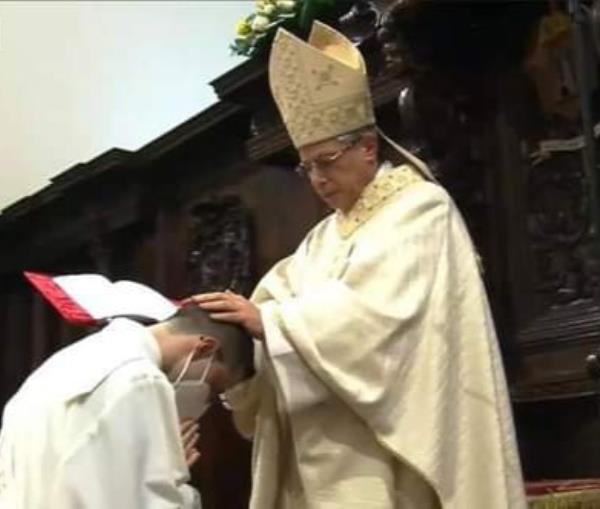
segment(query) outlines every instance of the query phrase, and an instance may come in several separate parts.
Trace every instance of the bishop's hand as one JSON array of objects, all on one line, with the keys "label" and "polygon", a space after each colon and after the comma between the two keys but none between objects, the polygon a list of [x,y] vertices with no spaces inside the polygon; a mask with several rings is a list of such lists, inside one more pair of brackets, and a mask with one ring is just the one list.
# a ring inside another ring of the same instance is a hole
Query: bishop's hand
[{"label": "bishop's hand", "polygon": [[200,294],[191,297],[183,303],[193,302],[198,305],[200,308],[209,312],[212,319],[219,321],[237,324],[241,326],[253,337],[257,339],[264,339],[264,331],[261,314],[257,306],[243,296],[227,290],[223,292]]}]

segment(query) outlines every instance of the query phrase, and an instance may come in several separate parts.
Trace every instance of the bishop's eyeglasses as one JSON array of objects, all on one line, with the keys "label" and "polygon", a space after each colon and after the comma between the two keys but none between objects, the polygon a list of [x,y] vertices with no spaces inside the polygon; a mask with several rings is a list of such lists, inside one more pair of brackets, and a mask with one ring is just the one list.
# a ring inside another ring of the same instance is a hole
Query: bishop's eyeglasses
[{"label": "bishop's eyeglasses", "polygon": [[346,141],[346,145],[337,151],[331,154],[319,156],[312,160],[302,161],[295,167],[295,172],[301,176],[305,177],[309,177],[318,171],[322,175],[327,173],[327,172],[333,165],[337,161],[348,151],[356,146],[361,141],[361,137],[357,137],[353,139]]}]

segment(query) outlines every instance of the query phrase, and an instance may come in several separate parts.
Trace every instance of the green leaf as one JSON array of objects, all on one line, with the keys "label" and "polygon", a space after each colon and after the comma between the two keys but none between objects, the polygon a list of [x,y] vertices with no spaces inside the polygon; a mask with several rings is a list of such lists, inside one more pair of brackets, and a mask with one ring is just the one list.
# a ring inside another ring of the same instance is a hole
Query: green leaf
[{"label": "green leaf", "polygon": [[300,27],[305,30],[309,29],[312,22],[318,15],[334,7],[335,5],[335,0],[305,0],[300,11],[299,22]]}]

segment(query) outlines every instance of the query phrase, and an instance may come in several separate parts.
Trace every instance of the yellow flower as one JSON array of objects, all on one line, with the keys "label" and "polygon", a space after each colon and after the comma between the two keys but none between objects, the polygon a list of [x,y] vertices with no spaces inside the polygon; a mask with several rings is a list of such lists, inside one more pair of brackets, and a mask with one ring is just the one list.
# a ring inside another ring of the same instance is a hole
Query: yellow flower
[{"label": "yellow flower", "polygon": [[238,22],[236,26],[236,31],[237,35],[242,37],[245,36],[249,35],[252,31],[252,29],[249,23],[244,19]]}]

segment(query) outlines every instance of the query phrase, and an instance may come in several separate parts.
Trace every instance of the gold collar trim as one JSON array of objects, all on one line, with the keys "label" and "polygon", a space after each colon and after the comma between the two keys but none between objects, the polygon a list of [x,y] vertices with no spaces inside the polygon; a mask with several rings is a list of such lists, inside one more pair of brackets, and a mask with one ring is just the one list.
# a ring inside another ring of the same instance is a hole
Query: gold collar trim
[{"label": "gold collar trim", "polygon": [[424,180],[417,170],[411,166],[406,164],[399,167],[388,170],[382,169],[370,183],[366,186],[361,195],[351,210],[346,215],[338,210],[335,215],[338,233],[343,239],[347,239],[361,226],[365,223],[393,196],[407,187],[413,184]]}]

